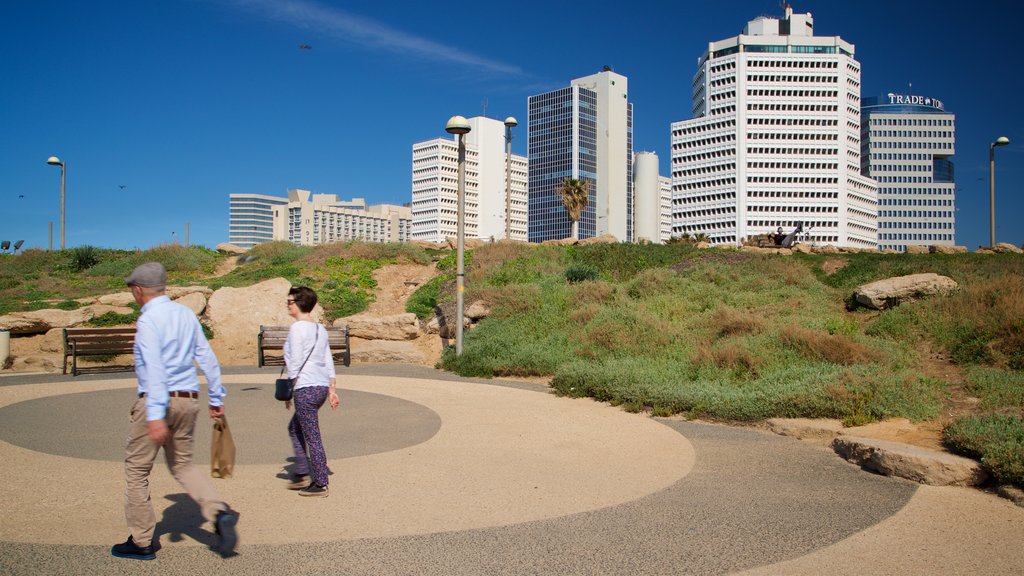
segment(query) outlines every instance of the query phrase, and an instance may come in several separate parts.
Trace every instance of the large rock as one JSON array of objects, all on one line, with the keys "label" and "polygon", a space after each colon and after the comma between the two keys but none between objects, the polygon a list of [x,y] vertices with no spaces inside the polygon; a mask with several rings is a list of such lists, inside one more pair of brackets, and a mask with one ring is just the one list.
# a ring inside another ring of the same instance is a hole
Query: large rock
[{"label": "large rock", "polygon": [[112,306],[103,304],[95,304],[72,310],[48,309],[14,313],[0,317],[0,329],[8,330],[12,334],[41,334],[55,328],[68,328],[78,326],[97,316],[110,312],[121,314],[128,314],[132,313],[132,308]]},{"label": "large rock", "polygon": [[474,300],[464,312],[465,317],[470,319],[471,321],[476,322],[490,315],[491,312],[489,304],[483,300]]},{"label": "large rock", "polygon": [[1024,253],[1024,250],[1012,244],[1008,243],[997,243],[993,249],[997,253],[1013,253],[1017,254]]},{"label": "large rock", "polygon": [[401,341],[351,339],[351,350],[352,363],[398,363],[421,364],[425,361],[423,353],[413,342]]},{"label": "large rock", "polygon": [[214,248],[219,252],[228,254],[237,255],[243,254],[248,250],[246,249],[230,243],[220,243]]},{"label": "large rock", "polygon": [[549,245],[566,246],[575,245],[579,243],[579,241],[573,238],[564,238],[562,239],[553,239],[545,240],[540,243],[543,245]]},{"label": "large rock", "polygon": [[906,254],[926,254],[930,251],[929,247],[925,246],[911,245],[906,246]]},{"label": "large rock", "polygon": [[333,322],[335,326],[349,325],[350,336],[368,340],[390,340],[395,341],[416,339],[420,334],[419,323],[415,313],[403,313],[389,316],[377,316],[369,314],[360,314],[338,319]]},{"label": "large rock", "polygon": [[896,476],[924,484],[940,486],[954,485],[961,486],[975,486],[983,483],[988,478],[979,463],[971,459],[901,443],[850,436],[841,436],[833,440],[833,449],[843,458],[867,469],[889,476]]},{"label": "large rock", "polygon": [[579,240],[579,245],[606,244],[615,244],[619,243],[619,239],[611,234],[604,234],[602,235]]},{"label": "large rock", "polygon": [[[286,300],[291,283],[283,278],[275,278],[244,288],[225,287],[214,292],[207,303],[206,319],[215,336],[210,343],[222,364],[256,363],[256,343],[260,325],[290,325],[294,320],[288,315]],[[313,309],[313,317],[317,322],[323,316],[319,304]]]},{"label": "large rock", "polygon": [[207,305],[207,297],[201,292],[190,292],[174,300],[174,301],[187,307],[191,310],[198,316],[201,316]]},{"label": "large rock", "polygon": [[933,273],[923,273],[891,278],[863,285],[857,288],[854,293],[854,297],[858,303],[866,307],[881,310],[897,305],[905,301],[923,296],[936,295],[945,295],[955,291],[958,287],[957,283],[950,278]]},{"label": "large rock", "polygon": [[96,299],[98,303],[114,306],[120,306],[125,307],[136,302],[133,295],[129,290],[125,292],[121,292],[110,294],[100,296]]},{"label": "large rock", "polygon": [[931,245],[929,248],[929,253],[949,254],[966,253],[968,251],[966,246],[942,245]]}]

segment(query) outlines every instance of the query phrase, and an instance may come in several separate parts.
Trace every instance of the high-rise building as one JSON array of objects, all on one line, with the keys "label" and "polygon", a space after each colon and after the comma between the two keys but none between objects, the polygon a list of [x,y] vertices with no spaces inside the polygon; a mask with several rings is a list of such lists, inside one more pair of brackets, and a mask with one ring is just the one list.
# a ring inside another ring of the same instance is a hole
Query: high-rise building
[{"label": "high-rise building", "polygon": [[713,244],[738,244],[748,237],[775,231],[780,226],[788,231],[802,222],[808,242],[871,249],[877,248],[877,185],[861,174],[860,66],[854,55],[854,46],[838,37],[814,36],[812,15],[795,13],[786,5],[784,18],[759,17],[749,22],[740,36],[713,42],[698,60],[698,69],[692,83],[693,119],[672,123],[671,148],[673,236],[705,234]]},{"label": "high-rise building", "polygon": [[[501,121],[484,117],[476,117],[468,120],[471,131],[465,136],[466,154],[465,232],[467,238],[490,239],[504,239],[506,234],[507,158],[505,144],[505,126]],[[456,137],[440,138],[414,144],[412,157],[412,239],[435,242],[457,235],[457,210],[458,142]],[[525,157],[512,154],[511,162],[511,239],[523,241],[527,240],[527,161]]]},{"label": "high-rise building", "polygon": [[671,238],[671,179],[659,175],[659,160],[656,153],[640,151],[634,155],[634,185],[633,189],[634,207],[634,239],[638,242],[645,241],[655,243],[665,243]]},{"label": "high-rise building", "polygon": [[622,241],[631,241],[633,237],[633,110],[628,98],[628,78],[606,68],[603,72],[572,80],[569,87],[530,97],[528,101],[529,209],[529,241],[534,242],[567,238],[571,233],[571,223],[562,203],[561,186],[566,177],[589,182],[589,200],[579,222],[579,238],[610,234]]},{"label": "high-rise building", "polygon": [[256,194],[229,194],[229,242],[239,247],[248,249],[257,244],[274,240],[274,208],[288,203],[285,198]]},{"label": "high-rise building", "polygon": [[356,198],[350,201],[340,201],[334,194],[314,194],[306,190],[293,189],[287,191],[287,198],[252,194],[230,194],[231,208],[229,226],[231,243],[247,249],[258,243],[276,240],[287,240],[300,245],[312,245],[351,240],[361,240],[375,242],[400,242],[410,240],[411,226],[411,213],[409,207],[385,204],[368,206],[363,198]]},{"label": "high-rise building", "polygon": [[878,248],[905,251],[908,246],[955,245],[955,181],[954,166],[950,158],[955,152],[955,115],[946,111],[941,100],[917,95],[889,93],[885,98],[865,98],[862,108],[862,173],[878,182]]}]

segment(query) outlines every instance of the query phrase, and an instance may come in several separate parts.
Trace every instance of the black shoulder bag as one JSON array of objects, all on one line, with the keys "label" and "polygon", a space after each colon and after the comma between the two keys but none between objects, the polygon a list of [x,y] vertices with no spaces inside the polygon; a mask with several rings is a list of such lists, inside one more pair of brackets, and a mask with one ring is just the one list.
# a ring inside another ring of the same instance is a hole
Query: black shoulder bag
[{"label": "black shoulder bag", "polygon": [[[292,400],[295,381],[297,379],[316,346],[318,340],[320,324],[316,325],[316,334],[314,344],[299,370],[295,378],[278,378],[275,382],[275,399],[282,401],[288,401]],[[284,367],[281,374],[284,375]]]}]

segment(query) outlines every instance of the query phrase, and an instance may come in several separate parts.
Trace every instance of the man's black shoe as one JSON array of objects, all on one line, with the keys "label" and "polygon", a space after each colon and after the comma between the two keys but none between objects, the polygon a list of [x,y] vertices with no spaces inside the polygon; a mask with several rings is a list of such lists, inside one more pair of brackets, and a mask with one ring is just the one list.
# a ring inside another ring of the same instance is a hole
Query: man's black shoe
[{"label": "man's black shoe", "polygon": [[143,560],[151,560],[155,559],[155,551],[153,545],[141,547],[136,544],[130,535],[126,542],[114,545],[111,550],[111,554],[116,557]]},{"label": "man's black shoe", "polygon": [[234,555],[238,540],[236,527],[240,515],[236,512],[229,509],[218,512],[215,521],[215,531],[218,537],[218,542],[216,548],[223,557],[228,557]]}]

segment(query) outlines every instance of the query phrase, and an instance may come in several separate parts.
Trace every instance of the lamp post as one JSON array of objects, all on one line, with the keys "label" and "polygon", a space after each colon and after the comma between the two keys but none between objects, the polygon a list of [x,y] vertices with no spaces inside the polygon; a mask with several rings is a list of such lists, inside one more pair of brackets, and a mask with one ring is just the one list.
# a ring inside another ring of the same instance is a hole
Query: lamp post
[{"label": "lamp post", "polygon": [[506,226],[506,239],[511,239],[511,152],[512,128],[517,126],[517,120],[510,116],[503,121],[506,128],[506,210],[505,214]]},{"label": "lamp post", "polygon": [[62,251],[65,247],[65,204],[66,162],[62,162],[57,156],[50,156],[47,161],[48,165],[61,167],[61,186],[60,209],[60,248]]},{"label": "lamp post", "polygon": [[994,195],[994,171],[995,155],[994,151],[996,146],[1004,146],[1009,144],[1009,139],[1005,136],[997,138],[994,142],[990,144],[990,232],[990,247],[995,248],[995,218]]},{"label": "lamp post", "polygon": [[464,239],[465,217],[465,149],[464,137],[471,129],[467,119],[461,116],[452,116],[446,124],[446,132],[458,135],[458,180],[457,189],[458,193],[457,206],[457,284],[456,307],[456,356],[461,355],[463,346],[464,288]]}]

